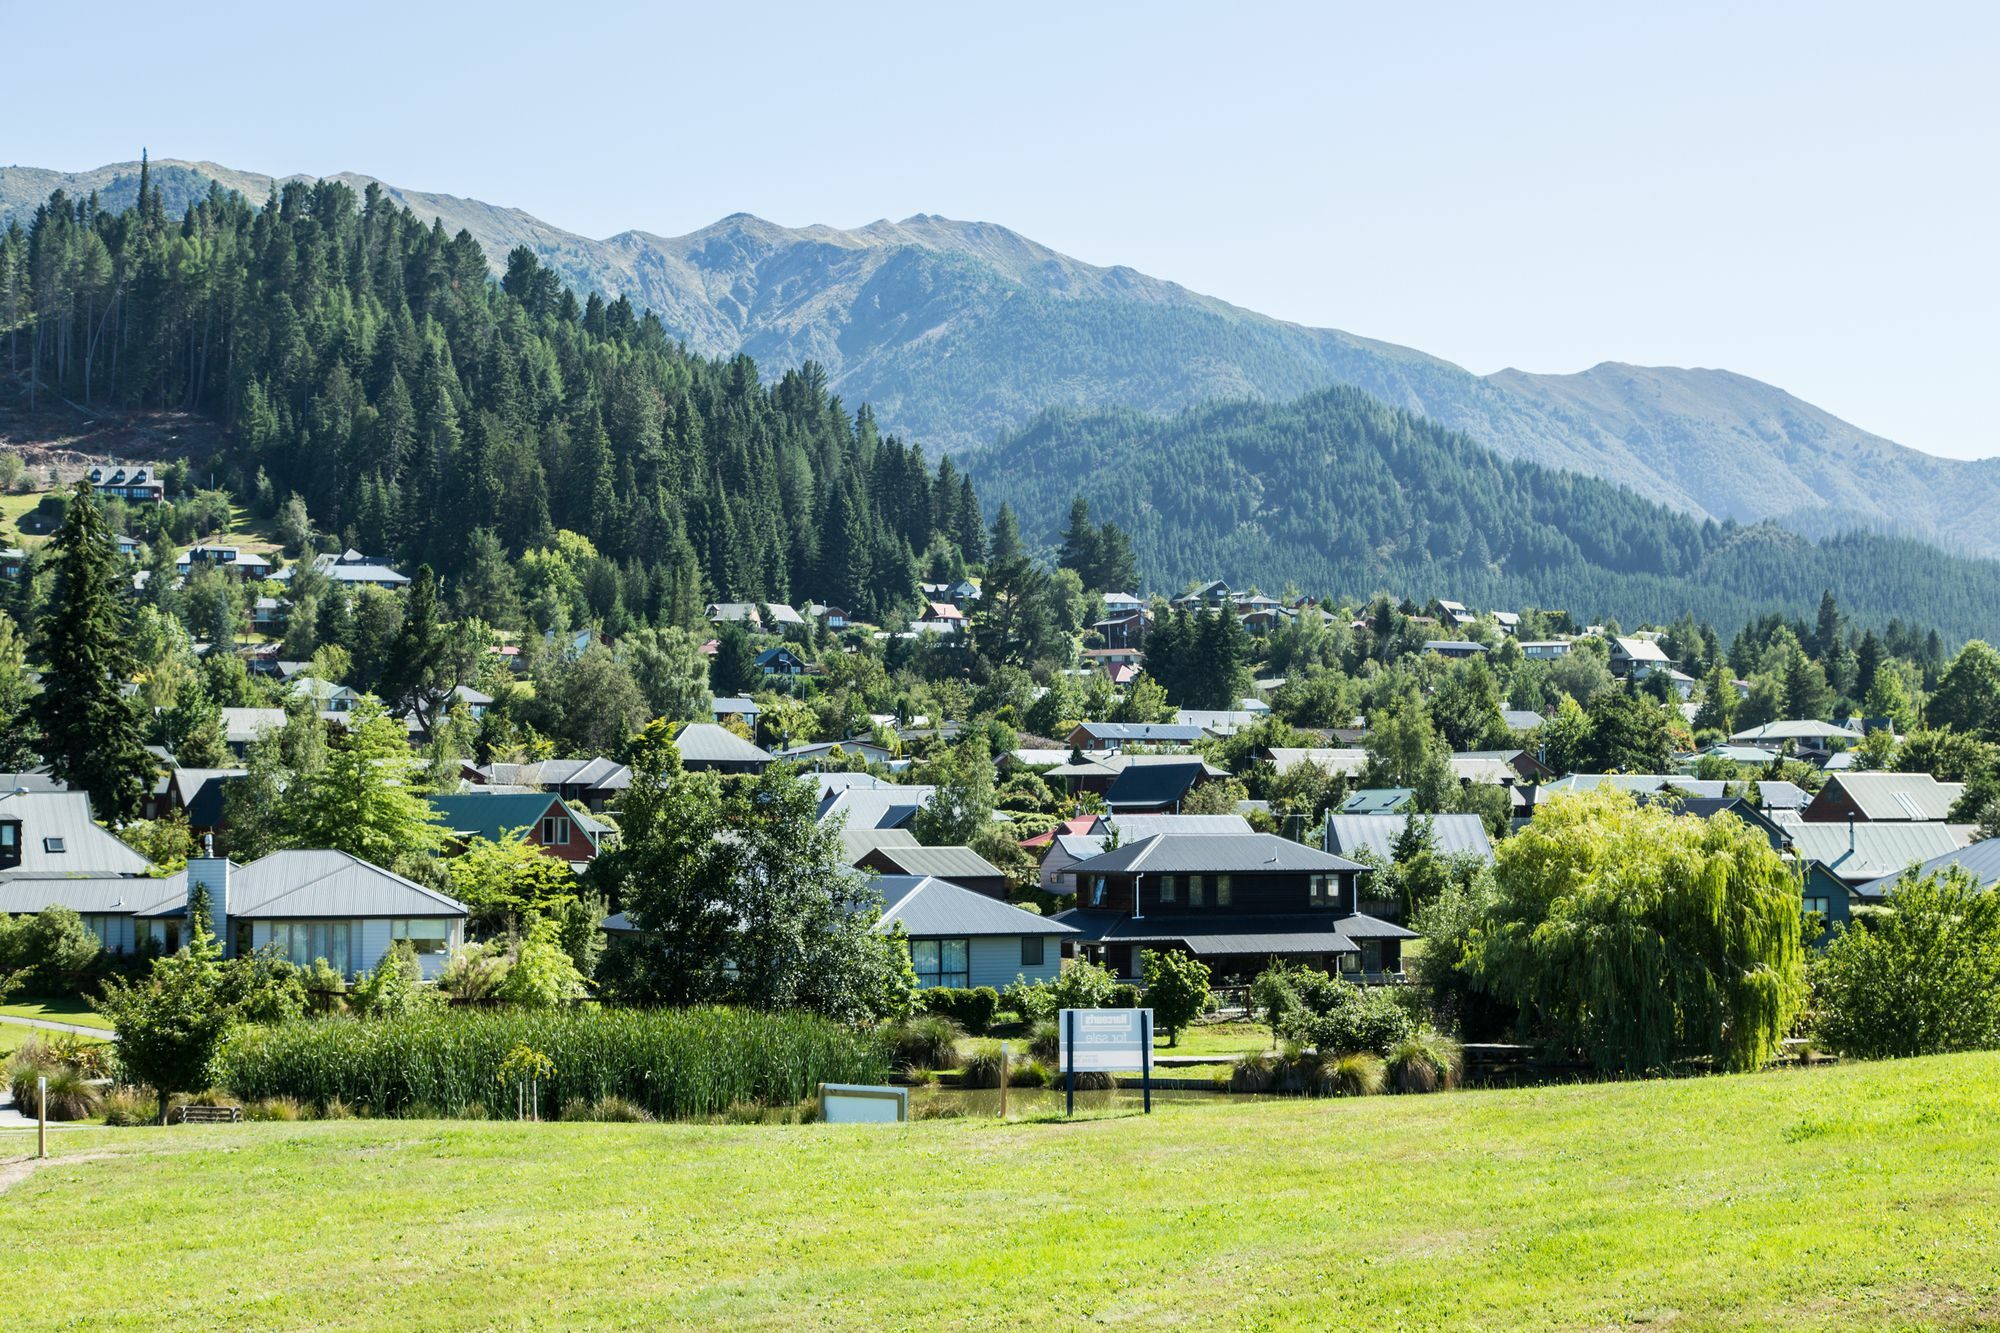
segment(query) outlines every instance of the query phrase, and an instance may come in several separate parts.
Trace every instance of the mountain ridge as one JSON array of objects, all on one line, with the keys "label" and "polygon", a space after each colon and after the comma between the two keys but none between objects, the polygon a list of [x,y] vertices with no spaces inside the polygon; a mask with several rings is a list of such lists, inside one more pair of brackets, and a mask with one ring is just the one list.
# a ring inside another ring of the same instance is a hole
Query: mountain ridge
[{"label": "mountain ridge", "polygon": [[[844,398],[870,401],[885,428],[968,457],[1049,407],[1129,407],[1159,415],[1210,401],[1250,397],[1282,402],[1330,384],[1348,384],[1470,436],[1504,455],[1598,476],[1690,514],[1743,521],[1772,518],[1814,534],[1865,526],[1983,555],[1999,555],[2000,458],[1970,462],[1931,456],[1858,428],[1778,388],[1728,370],[1638,366],[1612,361],[1560,376],[1506,369],[1484,377],[1415,348],[1276,319],[1128,267],[1087,264],[993,222],[962,222],[927,212],[853,227],[788,227],[739,211],[677,238],[632,228],[600,241],[565,231],[520,210],[378,182],[393,200],[479,240],[496,272],[513,246],[525,244],[574,288],[628,296],[694,349],[712,357],[746,352],[767,365],[818,361]],[[0,221],[29,212],[54,188],[100,191],[114,207],[136,192],[136,162],[76,173],[0,167]],[[152,165],[170,206],[212,180],[259,200],[290,179],[165,158]],[[377,178],[350,171],[331,176],[361,190]]]}]

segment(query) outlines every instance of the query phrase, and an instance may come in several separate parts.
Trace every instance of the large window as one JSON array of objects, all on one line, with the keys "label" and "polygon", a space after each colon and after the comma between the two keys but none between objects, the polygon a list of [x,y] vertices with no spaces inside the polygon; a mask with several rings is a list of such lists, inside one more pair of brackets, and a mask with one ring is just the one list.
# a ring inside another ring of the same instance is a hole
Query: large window
[{"label": "large window", "polygon": [[1207,902],[1207,877],[1202,875],[1193,875],[1189,877],[1188,906],[1197,908],[1205,906]]},{"label": "large window", "polygon": [[1025,967],[1038,967],[1043,965],[1045,960],[1045,937],[1038,935],[1021,936],[1021,965]]},{"label": "large window", "polygon": [[969,987],[969,941],[965,939],[919,939],[910,942],[912,961],[921,986],[963,988]]},{"label": "large window", "polygon": [[1806,896],[1803,900],[1803,909],[1805,913],[1816,914],[1823,918],[1827,917],[1829,912],[1829,899],[1825,896]]},{"label": "large window", "polygon": [[1337,876],[1324,874],[1310,876],[1309,902],[1311,906],[1317,908],[1332,908],[1338,906],[1339,893]]},{"label": "large window", "polygon": [[1232,905],[1232,883],[1231,876],[1227,874],[1220,874],[1215,877],[1215,905],[1219,907],[1228,907]]},{"label": "large window", "polygon": [[545,846],[559,846],[569,843],[571,834],[571,822],[567,817],[555,816],[548,816],[541,819],[540,843]]},{"label": "large window", "polygon": [[1161,903],[1178,903],[1180,895],[1180,877],[1175,875],[1162,875],[1158,877],[1159,891],[1159,899]]},{"label": "large window", "polygon": [[351,953],[352,923],[345,921],[321,921],[275,921],[270,923],[268,940],[279,947],[287,959],[296,965],[309,966],[317,959],[325,959],[335,970],[344,974],[354,971]]},{"label": "large window", "polygon": [[443,919],[396,919],[391,922],[391,940],[409,940],[417,954],[441,954],[448,951],[452,923]]}]

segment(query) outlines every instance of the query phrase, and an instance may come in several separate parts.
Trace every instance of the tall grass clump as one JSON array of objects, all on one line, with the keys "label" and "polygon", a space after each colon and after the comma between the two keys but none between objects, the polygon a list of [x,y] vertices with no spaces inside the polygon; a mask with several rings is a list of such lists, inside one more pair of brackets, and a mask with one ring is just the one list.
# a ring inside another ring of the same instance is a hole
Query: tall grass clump
[{"label": "tall grass clump", "polygon": [[522,1045],[547,1057],[554,1070],[539,1084],[540,1112],[547,1118],[572,1100],[594,1105],[621,1098],[659,1120],[711,1116],[738,1104],[787,1105],[814,1094],[819,1081],[881,1083],[888,1071],[888,1046],[878,1034],[853,1031],[816,1016],[715,1008],[643,1010],[593,1009],[426,1010],[388,1018],[303,1020],[244,1031],[225,1048],[220,1063],[223,1083],[243,1099],[293,1097],[314,1108],[350,1107],[379,1117],[430,1114],[462,1118],[494,1106],[511,1115],[517,1092],[497,1077],[510,1052]]},{"label": "tall grass clump", "polygon": [[1426,1026],[1396,1044],[1390,1049],[1387,1059],[1388,1080],[1395,1091],[1402,1093],[1427,1093],[1456,1086],[1461,1065],[1461,1047],[1453,1039]]}]

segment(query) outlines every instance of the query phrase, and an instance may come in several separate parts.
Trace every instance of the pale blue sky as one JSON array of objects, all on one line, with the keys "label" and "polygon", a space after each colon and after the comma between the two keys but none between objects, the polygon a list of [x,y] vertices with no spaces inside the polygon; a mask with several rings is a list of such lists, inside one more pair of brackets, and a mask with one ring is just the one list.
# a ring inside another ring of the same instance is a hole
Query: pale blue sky
[{"label": "pale blue sky", "polygon": [[402,185],[510,203],[575,232],[685,232],[739,209],[785,223],[853,225],[922,211],[999,222],[1092,263],[1125,263],[1267,313],[1414,345],[1477,369],[1577,370],[1601,360],[1726,367],[1772,381],[1867,428],[1939,454],[2000,455],[1989,390],[2000,362],[2000,263],[1993,250],[2000,209],[2000,10],[1992,6],[1614,5],[995,6],[482,4],[448,16],[426,3],[57,6],[0,0],[7,92],[0,160],[75,170],[138,155],[205,158],[269,173],[364,171]]}]

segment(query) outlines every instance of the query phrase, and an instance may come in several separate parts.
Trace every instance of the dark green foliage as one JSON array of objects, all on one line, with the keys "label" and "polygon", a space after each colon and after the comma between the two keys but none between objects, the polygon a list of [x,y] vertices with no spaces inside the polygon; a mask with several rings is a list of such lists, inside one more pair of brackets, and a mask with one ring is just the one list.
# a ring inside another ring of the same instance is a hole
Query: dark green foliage
[{"label": "dark green foliage", "polygon": [[44,741],[44,754],[55,776],[90,794],[96,817],[118,823],[136,817],[152,782],[155,763],[144,747],[144,732],[135,702],[122,689],[137,669],[129,648],[129,604],[112,534],[87,482],[78,482],[62,527],[50,543],[56,587],[38,627],[37,654],[44,664],[41,694],[34,700],[34,714]]},{"label": "dark green foliage", "polygon": [[1080,481],[1092,511],[1130,532],[1145,578],[1158,589],[1219,576],[1238,586],[1281,581],[1350,594],[1387,586],[1417,597],[1443,595],[1484,606],[1565,606],[1579,613],[1667,623],[1687,612],[1721,626],[1742,623],[1769,606],[1811,607],[1826,587],[1838,588],[1848,619],[1878,625],[1894,616],[1919,618],[1953,635],[1992,633],[2000,616],[2000,564],[1949,556],[1914,541],[1855,535],[1812,541],[1772,526],[1698,521],[1602,481],[1502,457],[1453,432],[1345,387],[1282,403],[1222,403],[1163,419],[1126,412],[1049,412],[977,457],[969,470],[985,497],[1012,504],[1033,547],[1052,545]]},{"label": "dark green foliage", "polygon": [[1654,774],[1670,771],[1674,749],[1669,732],[1669,719],[1663,706],[1648,697],[1613,689],[1595,696],[1588,705],[1589,733],[1578,758],[1580,771]]},{"label": "dark green foliage", "polygon": [[1144,1004],[1152,1010],[1156,1027],[1166,1032],[1170,1045],[1177,1046],[1179,1033],[1206,1010],[1209,1001],[1211,968],[1189,954],[1176,950],[1148,950],[1143,953]]},{"label": "dark green foliage", "polygon": [[984,1035],[991,1026],[1000,1006],[1000,993],[992,987],[961,988],[935,987],[922,990],[919,994],[923,1010],[927,1013],[942,1015],[951,1019],[972,1035]]},{"label": "dark green foliage", "polygon": [[818,1082],[880,1082],[888,1072],[888,1049],[879,1036],[806,1015],[709,1008],[654,1010],[583,1008],[557,1011],[508,1009],[428,1011],[391,1019],[320,1019],[247,1030],[224,1051],[218,1063],[219,1081],[243,1098],[290,1096],[317,1108],[336,1101],[387,1117],[426,1112],[457,1117],[496,1107],[512,1114],[516,1092],[496,1077],[510,1050],[522,1044],[546,1056],[555,1068],[538,1089],[546,1116],[574,1098],[592,1102],[619,1096],[661,1119],[721,1114],[734,1104],[784,1105],[812,1096]]},{"label": "dark green foliage", "polygon": [[1865,924],[1839,930],[1811,972],[1818,1038],[1838,1052],[1864,1058],[1905,1057],[2000,1046],[2000,895],[1982,889],[1962,870],[1922,876],[1907,874],[1889,892],[1885,912]]},{"label": "dark green foliage", "polygon": [[75,994],[82,979],[101,954],[101,943],[85,926],[79,914],[67,906],[51,905],[32,916],[0,917],[0,996],[12,988],[44,997]]}]

